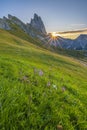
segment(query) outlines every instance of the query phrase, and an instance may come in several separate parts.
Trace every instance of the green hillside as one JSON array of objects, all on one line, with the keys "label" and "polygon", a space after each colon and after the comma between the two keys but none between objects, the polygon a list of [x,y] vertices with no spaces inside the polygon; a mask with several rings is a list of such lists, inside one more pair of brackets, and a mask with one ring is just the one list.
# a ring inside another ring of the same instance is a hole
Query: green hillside
[{"label": "green hillside", "polygon": [[[42,44],[40,40],[37,38],[33,38],[23,31],[18,25],[10,23],[10,25],[12,28],[12,30],[9,30],[9,32],[17,37],[18,37],[29,42],[33,43],[33,44],[38,46],[41,47],[42,47],[53,52],[68,56],[72,56],[78,58],[83,59],[85,52],[86,51],[82,51],[70,50],[67,51],[66,49],[52,46],[48,46],[50,45],[45,43]],[[41,35],[39,33],[34,30],[32,31],[35,32],[35,34]],[[30,29],[32,30],[32,28]]]},{"label": "green hillside", "polygon": [[65,56],[58,54],[53,53],[31,43],[31,38],[25,40],[19,36],[14,35],[9,32],[0,29],[0,130],[63,130],[87,130],[87,63],[74,58]]}]

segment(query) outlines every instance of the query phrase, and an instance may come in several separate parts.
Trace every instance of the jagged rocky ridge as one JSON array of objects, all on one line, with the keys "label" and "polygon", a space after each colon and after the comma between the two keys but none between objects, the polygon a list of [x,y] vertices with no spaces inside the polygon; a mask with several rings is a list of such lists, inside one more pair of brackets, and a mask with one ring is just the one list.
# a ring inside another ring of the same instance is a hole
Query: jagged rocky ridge
[{"label": "jagged rocky ridge", "polygon": [[36,14],[34,14],[34,18],[30,20],[32,21],[31,22],[26,24],[21,21],[21,20],[16,17],[9,14],[8,13],[8,18],[4,17],[1,19],[0,20],[0,27],[1,29],[10,30],[12,29],[11,24],[15,24],[20,27],[23,31],[33,37],[42,37],[46,35],[47,35],[45,27],[41,18],[42,17],[40,17]]},{"label": "jagged rocky ridge", "polygon": [[42,44],[43,42],[46,46],[48,43],[48,45],[62,48],[66,49],[79,50],[87,50],[87,35],[81,35],[77,38],[74,40],[63,38],[59,36],[55,38],[57,39],[52,39],[51,35],[49,34],[47,34],[44,24],[41,18],[41,17],[36,14],[34,14],[34,18],[30,20],[32,21],[31,22],[26,24],[21,21],[21,20],[16,17],[9,14],[8,17],[9,18],[4,17],[1,19],[0,20],[0,28],[3,29],[7,30],[11,30],[13,29],[11,25],[15,24],[16,25],[26,33],[32,37],[35,38],[37,38],[42,41]]}]

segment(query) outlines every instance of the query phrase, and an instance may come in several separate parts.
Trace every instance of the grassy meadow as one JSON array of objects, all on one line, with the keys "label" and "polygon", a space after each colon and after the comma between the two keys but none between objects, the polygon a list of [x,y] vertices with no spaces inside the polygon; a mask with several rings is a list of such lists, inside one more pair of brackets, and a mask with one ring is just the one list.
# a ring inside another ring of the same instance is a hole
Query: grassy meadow
[{"label": "grassy meadow", "polygon": [[71,57],[65,56],[51,52],[33,44],[31,42],[22,39],[4,30],[0,30],[0,130],[87,130],[87,69],[86,62],[84,65],[83,61],[80,61]]}]

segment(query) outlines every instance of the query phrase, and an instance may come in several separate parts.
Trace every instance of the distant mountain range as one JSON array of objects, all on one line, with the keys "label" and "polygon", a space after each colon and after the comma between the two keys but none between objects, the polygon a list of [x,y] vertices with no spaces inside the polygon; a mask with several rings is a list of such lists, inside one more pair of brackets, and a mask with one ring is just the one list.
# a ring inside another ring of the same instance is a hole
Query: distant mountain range
[{"label": "distant mountain range", "polygon": [[48,35],[48,39],[47,37],[46,40],[48,43],[49,44],[53,46],[62,48],[66,49],[77,50],[87,50],[87,35],[85,34],[81,34],[80,36],[75,39],[74,40],[65,38],[58,36],[56,38],[52,40],[50,35],[49,37]]},{"label": "distant mountain range", "polygon": [[30,20],[32,21],[30,23],[26,23],[26,24],[21,21],[21,20],[16,17],[9,14],[7,19],[7,17],[2,17],[4,18],[0,19],[0,28],[6,30],[14,30],[13,27],[15,25],[19,27],[23,32],[34,38],[35,38],[39,39],[42,43],[43,44],[51,46],[59,47],[61,48],[75,50],[87,50],[87,36],[86,34],[82,34],[78,37],[77,38],[72,40],[70,39],[64,38],[60,36],[55,37],[57,38],[52,38],[51,34],[47,34],[44,24],[41,18],[41,17],[36,14],[34,14],[34,18]]}]

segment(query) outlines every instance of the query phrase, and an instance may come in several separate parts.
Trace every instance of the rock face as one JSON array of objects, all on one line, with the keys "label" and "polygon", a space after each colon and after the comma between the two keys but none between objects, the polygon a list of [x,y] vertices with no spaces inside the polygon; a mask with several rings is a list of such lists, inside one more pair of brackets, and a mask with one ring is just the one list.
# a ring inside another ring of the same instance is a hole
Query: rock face
[{"label": "rock face", "polygon": [[34,14],[34,18],[32,20],[31,18],[30,26],[34,28],[40,32],[40,33],[47,34],[46,31],[45,27],[41,18],[42,17],[40,17],[36,14]]},{"label": "rock face", "polygon": [[9,23],[6,21],[7,19],[6,20],[4,16],[3,19],[0,19],[0,27],[1,29],[10,30],[11,29]]},{"label": "rock face", "polygon": [[8,18],[12,24],[15,24],[19,26],[24,32],[28,33],[28,29],[25,23],[24,23],[19,19],[16,17],[9,14],[8,13]]},{"label": "rock face", "polygon": [[72,44],[71,48],[77,50],[87,50],[87,35],[83,34],[82,34],[74,40]]}]

